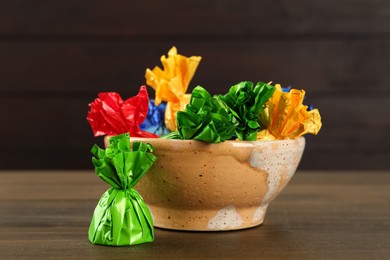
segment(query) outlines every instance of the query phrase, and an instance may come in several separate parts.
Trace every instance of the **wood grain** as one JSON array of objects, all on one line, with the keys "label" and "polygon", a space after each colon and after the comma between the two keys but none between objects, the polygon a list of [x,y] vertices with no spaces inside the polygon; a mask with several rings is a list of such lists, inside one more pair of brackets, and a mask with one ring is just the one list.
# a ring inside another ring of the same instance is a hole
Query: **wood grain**
[{"label": "wood grain", "polygon": [[0,259],[49,258],[53,259],[72,258],[92,258],[103,259],[134,258],[185,259],[231,258],[260,259],[278,258],[299,259],[386,259],[390,253],[390,222],[388,217],[390,210],[388,185],[390,178],[389,172],[298,172],[284,191],[270,206],[264,224],[258,227],[241,231],[225,232],[181,232],[156,229],[156,237],[153,243],[130,247],[117,248],[91,245],[87,239],[87,231],[93,210],[99,198],[108,187],[91,171],[67,172],[42,171],[28,172],[18,172],[1,172],[2,180],[0,184]]},{"label": "wood grain", "polygon": [[48,0],[37,1],[13,0],[11,1],[2,1],[0,5],[0,34],[17,37],[23,36],[32,38],[71,37],[109,36],[121,38],[126,37],[134,38],[141,37],[155,38],[160,37],[168,38],[172,36],[188,37],[194,35],[213,38],[217,36],[240,36],[277,35],[282,34],[289,35],[302,34],[311,35],[334,34],[370,34],[381,33],[388,34],[390,30],[388,25],[390,21],[388,0],[347,0],[335,1],[305,0],[295,3],[288,0],[271,1],[243,0],[220,0],[214,1],[202,0],[186,2],[174,0],[160,1],[133,1],[117,0],[113,2],[109,1],[96,1],[90,0],[84,1],[70,0],[62,2],[56,2]]},{"label": "wood grain", "polygon": [[[0,65],[0,95],[20,95],[45,96],[71,98],[75,96],[95,95],[99,91],[118,91],[127,96],[136,94],[140,85],[146,84],[144,76],[146,68],[152,68],[157,65],[161,67],[160,56],[165,55],[171,46],[176,45],[181,53],[188,56],[200,54],[203,58],[191,83],[190,90],[197,85],[205,86],[214,94],[227,91],[230,86],[243,80],[275,82],[307,90],[309,97],[325,96],[330,98],[341,95],[356,96],[390,96],[390,75],[388,71],[390,64],[390,39],[372,39],[354,40],[344,39],[312,41],[308,40],[292,39],[288,41],[267,39],[259,40],[231,39],[230,41],[220,40],[206,41],[199,39],[187,41],[173,39],[166,41],[111,41],[31,42],[0,42],[0,54],[2,58]],[[154,92],[149,88],[152,97]]]}]

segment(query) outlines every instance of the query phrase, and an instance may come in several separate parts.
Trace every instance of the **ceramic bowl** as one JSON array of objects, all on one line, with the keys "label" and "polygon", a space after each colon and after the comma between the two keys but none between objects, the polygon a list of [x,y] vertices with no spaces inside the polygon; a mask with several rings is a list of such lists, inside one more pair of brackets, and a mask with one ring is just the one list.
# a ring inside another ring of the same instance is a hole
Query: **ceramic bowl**
[{"label": "ceramic bowl", "polygon": [[[141,194],[151,211],[156,227],[179,230],[206,231],[212,231],[233,230],[247,228],[262,224],[269,204],[281,191],[292,177],[299,163],[305,147],[305,138],[288,140],[262,141],[227,141],[216,144],[209,144],[204,142],[192,140],[177,140],[142,138],[131,138],[131,142],[140,141],[152,144],[157,160],[149,171],[134,188]],[[108,144],[108,137],[104,142]]]}]

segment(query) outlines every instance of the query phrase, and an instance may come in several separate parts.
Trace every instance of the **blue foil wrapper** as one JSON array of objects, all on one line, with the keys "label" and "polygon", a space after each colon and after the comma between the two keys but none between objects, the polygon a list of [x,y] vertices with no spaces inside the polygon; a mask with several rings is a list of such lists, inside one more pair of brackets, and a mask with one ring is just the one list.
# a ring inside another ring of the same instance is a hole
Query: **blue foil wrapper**
[{"label": "blue foil wrapper", "polygon": [[165,103],[161,103],[157,106],[155,106],[155,101],[153,100],[149,100],[148,113],[146,118],[142,124],[140,125],[140,129],[146,131],[153,133],[160,136],[165,135],[169,133],[165,126],[164,117],[166,108],[166,104]]}]

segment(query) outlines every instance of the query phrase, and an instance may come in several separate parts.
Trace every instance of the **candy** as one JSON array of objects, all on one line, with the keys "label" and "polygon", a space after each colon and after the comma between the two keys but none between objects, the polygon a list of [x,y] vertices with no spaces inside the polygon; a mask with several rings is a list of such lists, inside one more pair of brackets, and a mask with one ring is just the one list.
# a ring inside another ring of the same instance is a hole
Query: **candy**
[{"label": "candy", "polygon": [[168,53],[168,57],[162,56],[161,61],[163,65],[163,70],[156,66],[153,70],[147,69],[145,75],[147,85],[151,86],[155,91],[155,104],[158,105],[163,101],[167,102],[167,106],[165,116],[165,123],[168,130],[173,131],[177,129],[176,120],[177,111],[182,111],[189,102],[190,95],[186,95],[187,88],[201,60],[201,57],[197,56],[186,57],[182,55],[177,54],[177,49],[173,46]]},{"label": "candy", "polygon": [[132,137],[144,137],[157,138],[157,135],[141,130],[140,127],[141,123],[145,120],[148,112],[148,94],[145,86],[141,86],[138,95],[123,101],[119,94],[115,92],[105,92],[99,93],[97,98],[91,103],[89,104],[90,108],[87,119],[91,126],[95,136],[110,135],[116,135],[130,132]]},{"label": "candy", "polygon": [[140,195],[133,188],[152,165],[157,158],[152,154],[153,149],[151,145],[139,142],[134,142],[131,149],[129,134],[124,134],[110,138],[110,144],[106,150],[100,149],[96,144],[91,151],[94,156],[93,161],[96,173],[100,178],[111,186],[103,195],[96,206],[91,222],[88,233],[88,238],[91,243],[96,244],[112,246],[118,246],[133,245],[154,241],[154,230],[152,217],[146,204]]},{"label": "candy", "polygon": [[149,104],[147,116],[146,118],[140,126],[140,129],[145,131],[150,132],[159,136],[164,135],[169,133],[169,132],[166,128],[164,120],[164,116],[166,108],[166,104],[165,103],[161,103],[157,106],[155,105],[155,101],[153,100],[149,100]]},{"label": "candy", "polygon": [[232,116],[228,111],[223,102],[217,97],[213,97],[202,87],[198,86],[193,91],[191,96],[190,105],[189,103],[184,111],[179,111],[177,115],[178,131],[165,136],[164,138],[177,139],[191,139],[203,141],[211,143],[216,143],[224,141],[231,138],[233,136],[235,127]]},{"label": "candy", "polygon": [[256,136],[261,127],[258,121],[259,114],[265,107],[265,102],[272,96],[274,89],[272,86],[262,82],[258,82],[254,87],[253,82],[245,81],[235,85],[230,88],[228,93],[224,95],[220,95],[221,100],[225,103],[237,124],[235,131],[236,135],[239,140],[247,140],[252,141],[256,140]]},{"label": "candy", "polygon": [[260,116],[262,124],[266,126],[267,129],[260,131],[257,135],[257,140],[288,139],[297,138],[308,133],[316,135],[322,127],[321,118],[318,109],[311,109],[302,103],[305,96],[305,91],[303,90],[292,89],[288,92],[284,92],[279,84],[275,84],[275,92],[267,103],[268,109],[263,112]]}]

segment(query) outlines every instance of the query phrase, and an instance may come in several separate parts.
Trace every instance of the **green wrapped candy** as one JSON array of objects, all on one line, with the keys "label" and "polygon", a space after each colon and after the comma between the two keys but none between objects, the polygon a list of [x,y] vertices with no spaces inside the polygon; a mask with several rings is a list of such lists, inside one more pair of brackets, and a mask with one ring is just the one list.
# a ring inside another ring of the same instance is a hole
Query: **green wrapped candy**
[{"label": "green wrapped candy", "polygon": [[236,124],[235,133],[239,140],[247,140],[252,141],[256,140],[257,133],[261,128],[259,121],[259,115],[264,110],[266,101],[274,94],[274,87],[262,82],[258,82],[253,88],[253,82],[245,81],[232,86],[227,94],[223,95],[219,95],[219,97],[226,105],[234,118],[234,123]]},{"label": "green wrapped candy", "polygon": [[223,102],[217,97],[212,97],[205,89],[198,85],[193,91],[191,95],[190,104],[187,105],[185,111],[178,111],[177,118],[178,131],[168,134],[162,138],[175,139],[191,139],[214,143],[222,142],[228,139],[231,139],[234,133],[235,126],[232,115],[229,113],[227,108]]},{"label": "green wrapped candy", "polygon": [[89,229],[88,238],[91,243],[110,246],[123,246],[139,244],[154,241],[154,230],[152,216],[147,206],[142,198],[137,191],[133,188],[152,165],[157,158],[152,153],[152,145],[139,142],[135,142],[131,148],[129,134],[123,134],[111,138],[109,147],[105,150],[101,149],[96,145],[92,148],[91,152],[95,156],[92,160],[97,175],[111,186],[103,195],[96,206]]}]

